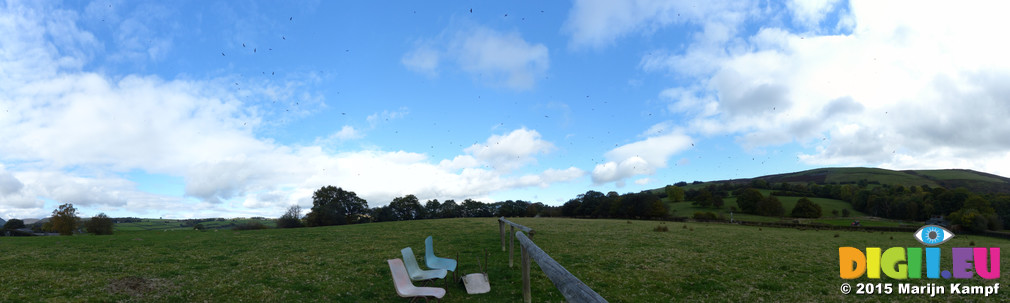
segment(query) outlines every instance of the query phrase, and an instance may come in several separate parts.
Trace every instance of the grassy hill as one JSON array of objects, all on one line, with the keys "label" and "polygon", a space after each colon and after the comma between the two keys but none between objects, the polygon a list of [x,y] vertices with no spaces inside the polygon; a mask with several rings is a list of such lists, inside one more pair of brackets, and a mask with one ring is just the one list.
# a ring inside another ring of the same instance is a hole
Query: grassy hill
[{"label": "grassy hill", "polygon": [[[821,198],[808,198],[822,207],[822,217],[815,219],[799,219],[787,217],[768,217],[737,212],[732,213],[732,219],[745,221],[766,222],[782,222],[791,223],[797,220],[803,223],[818,223],[841,226],[848,226],[854,220],[859,220],[863,226],[886,226],[890,227],[907,226],[919,226],[922,222],[908,222],[872,217],[859,211],[854,210],[849,203],[840,200]],[[732,196],[724,199],[725,205],[719,209],[697,206],[689,202],[670,203],[668,199],[664,198],[673,216],[690,217],[696,212],[711,212],[724,217],[728,221],[731,217],[729,209],[733,207],[739,208],[736,202],[736,197]],[[787,213],[795,206],[800,197],[779,196],[779,199]],[[771,194],[772,190],[759,190],[763,195],[767,196]],[[846,217],[841,215],[843,209],[848,209],[851,214]],[[833,214],[832,211],[837,211],[838,215]]]},{"label": "grassy hill", "polygon": [[[315,228],[238,231],[124,231],[112,236],[89,236],[9,238],[0,243],[0,302],[57,301],[231,302],[240,301],[269,302],[406,302],[395,295],[386,259],[400,257],[399,249],[409,246],[422,256],[424,236],[435,235],[436,254],[454,257],[458,253],[461,273],[477,272],[476,260],[482,249],[490,251],[490,294],[468,296],[461,285],[450,285],[444,302],[515,302],[521,300],[521,269],[508,267],[508,254],[501,249],[494,218],[467,218],[390,222]],[[921,245],[907,233],[871,233],[855,231],[824,231],[753,227],[715,223],[665,223],[670,232],[653,232],[659,221],[598,220],[541,218],[515,218],[515,222],[537,229],[536,243],[586,284],[611,302],[721,302],[764,301],[798,302],[873,301],[928,301],[929,296],[843,296],[838,290],[840,283],[901,282],[892,280],[838,279],[838,247],[917,247]],[[560,301],[564,298],[534,264],[531,275],[533,301]],[[958,235],[943,247],[980,246],[1010,248],[1010,240]],[[967,280],[966,285],[1010,284],[1010,274],[996,281]],[[1010,294],[1003,291],[984,300],[1008,301]],[[950,265],[950,254],[944,253],[942,264]],[[938,281],[908,280],[915,285]],[[948,295],[938,299],[959,299]]]},{"label": "grassy hill", "polygon": [[[682,187],[687,190],[698,190],[713,185],[723,185],[727,183],[734,185],[748,185],[759,179],[774,187],[782,183],[799,184],[857,184],[864,183],[871,187],[885,185],[944,187],[950,189],[962,187],[979,194],[998,193],[1010,193],[1010,179],[995,175],[969,170],[950,169],[942,170],[912,170],[898,171],[875,168],[860,168],[823,168],[797,172],[764,176],[747,179],[739,179],[704,182],[695,182]],[[822,218],[802,221],[839,225],[847,225],[854,220],[859,220],[866,226],[898,226],[919,224],[914,222],[906,222],[869,217],[859,211],[855,211],[849,203],[840,200],[821,198],[810,198],[814,202],[822,207]],[[738,208],[735,197],[724,198],[725,206],[720,209],[698,207],[688,203],[667,203],[674,216],[691,217],[696,212],[711,212],[729,219],[731,206]],[[733,219],[740,220],[770,222],[795,220],[790,218],[766,217],[747,214],[733,213]],[[799,197],[779,197],[787,214],[795,205]],[[841,217],[843,208],[851,212],[849,217]],[[772,190],[760,190],[764,196],[770,195]],[[663,193],[663,187],[651,190],[658,194]]]},{"label": "grassy hill", "polygon": [[[915,186],[928,185],[932,187],[941,186],[951,189],[959,187],[964,187],[974,192],[981,193],[1010,193],[1010,178],[970,170],[956,169],[932,170],[909,170],[899,171],[876,168],[821,168],[806,171],[757,177],[752,179],[762,179],[770,183],[834,183],[838,184],[851,183],[857,183],[862,180],[873,183],[909,186]],[[751,179],[734,180],[735,181],[750,181]]]}]

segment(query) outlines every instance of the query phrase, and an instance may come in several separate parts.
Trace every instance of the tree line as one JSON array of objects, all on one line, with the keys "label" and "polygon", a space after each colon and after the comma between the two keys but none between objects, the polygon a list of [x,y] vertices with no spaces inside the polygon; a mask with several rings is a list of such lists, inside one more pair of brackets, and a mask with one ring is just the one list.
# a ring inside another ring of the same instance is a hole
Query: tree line
[{"label": "tree line", "polygon": [[[59,206],[53,211],[51,216],[48,221],[35,223],[30,225],[33,232],[59,233],[61,235],[72,235],[75,233],[86,232],[95,235],[110,235],[114,233],[114,220],[103,213],[101,213],[88,219],[83,219],[78,216],[78,212],[72,203],[66,203]],[[34,234],[21,232],[17,229],[29,228],[21,219],[12,219],[3,226],[3,235],[29,236]]]},{"label": "tree line", "polygon": [[452,199],[443,201],[436,199],[427,200],[423,203],[414,195],[410,194],[395,198],[386,206],[369,208],[366,200],[357,196],[353,191],[347,191],[340,187],[324,186],[313,193],[313,206],[305,216],[301,215],[302,209],[298,206],[292,206],[277,220],[277,227],[281,228],[325,226],[375,222],[446,218],[485,217],[532,217],[537,216],[552,217],[613,218],[663,218],[668,216],[669,211],[658,195],[648,191],[620,195],[615,192],[605,194],[595,191],[589,191],[574,198],[560,206],[548,206],[541,202],[534,202],[519,200],[511,200],[489,203],[468,199],[458,202]]}]

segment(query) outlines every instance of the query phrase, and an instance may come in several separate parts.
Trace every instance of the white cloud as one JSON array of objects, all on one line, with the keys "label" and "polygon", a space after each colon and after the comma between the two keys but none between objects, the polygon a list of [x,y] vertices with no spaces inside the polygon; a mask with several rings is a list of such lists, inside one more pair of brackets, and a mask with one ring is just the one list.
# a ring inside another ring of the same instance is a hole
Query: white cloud
[{"label": "white cloud", "polygon": [[11,173],[6,171],[2,165],[0,165],[0,196],[5,196],[14,194],[19,193],[24,186],[25,185]]},{"label": "white cloud", "polygon": [[341,130],[333,134],[330,138],[342,141],[356,139],[360,138],[363,136],[359,131],[354,128],[346,125],[341,128]]},{"label": "white cloud", "polygon": [[650,33],[672,24],[694,22],[703,23],[705,27],[706,37],[711,38],[717,33],[729,35],[727,23],[736,24],[743,20],[743,15],[756,8],[752,1],[716,1],[696,2],[653,0],[610,1],[606,0],[577,0],[574,4],[563,27],[563,32],[571,35],[570,45],[574,47],[587,47],[600,48],[614,44],[616,39],[634,32]]},{"label": "white cloud", "polygon": [[[459,30],[430,41],[421,42],[401,58],[401,62],[410,70],[431,76],[440,74],[438,70],[442,58],[450,59],[461,70],[467,73],[477,81],[492,86],[497,86],[522,91],[534,88],[537,80],[545,75],[549,67],[549,49],[543,44],[530,44],[517,31],[505,32],[498,31],[482,26],[471,26],[463,30]],[[432,45],[442,45],[441,49]]]},{"label": "white cloud", "polygon": [[[617,147],[607,152],[604,156],[608,161],[602,164],[597,164],[592,172],[592,179],[595,184],[601,184],[611,182],[618,182],[619,187],[623,185],[623,180],[638,175],[652,175],[657,169],[666,167],[669,157],[684,150],[690,148],[692,141],[690,137],[678,131],[649,137],[645,139]],[[662,126],[657,125],[650,129],[655,129]]]},{"label": "white cloud", "polygon": [[440,63],[441,55],[439,51],[428,45],[419,45],[414,49],[405,54],[401,59],[401,63],[409,69],[415,72],[421,73],[433,77],[438,76],[438,70],[437,69]]},{"label": "white cloud", "polygon": [[[682,53],[667,52],[643,58],[641,68],[652,71],[666,71],[699,78],[696,85],[668,89],[660,95],[671,102],[669,110],[692,117],[686,128],[702,134],[738,134],[739,143],[748,148],[797,142],[811,151],[799,155],[803,162],[820,165],[870,165],[893,168],[918,168],[959,167],[1010,175],[1010,166],[992,164],[1008,162],[1010,128],[1004,119],[1010,112],[1009,92],[1004,83],[1010,83],[1010,61],[1005,60],[1010,44],[1000,39],[993,39],[993,29],[1010,27],[1010,21],[999,14],[1009,5],[1001,2],[975,3],[954,8],[942,3],[923,3],[910,11],[901,3],[853,0],[851,8],[825,3],[811,7],[792,7],[801,27],[816,23],[827,29],[798,34],[787,28],[765,27],[751,36],[738,37],[739,30],[729,30],[734,36],[725,40],[722,34],[713,34],[720,43],[711,44],[698,37],[695,45],[708,45],[718,56],[692,57],[692,46]],[[815,34],[849,26],[851,34]],[[838,24],[823,24],[826,14],[839,14]],[[704,63],[693,69],[689,62]]]},{"label": "white cloud", "polygon": [[840,1],[841,0],[789,0],[786,4],[794,19],[794,21],[807,27],[816,29],[829,12],[833,11]]},{"label": "white cloud", "polygon": [[405,107],[402,107],[397,110],[393,111],[385,110],[380,113],[375,113],[366,117],[366,121],[369,123],[372,128],[376,127],[379,123],[383,123],[392,120],[400,119],[404,117],[409,114],[409,109]]},{"label": "white cloud", "polygon": [[511,171],[521,166],[536,162],[535,155],[549,152],[555,148],[553,144],[547,141],[541,139],[541,135],[535,130],[529,130],[525,128],[521,128],[513,131],[505,135],[493,135],[487,139],[484,144],[475,144],[465,149],[467,153],[472,154],[474,158],[497,170]]}]

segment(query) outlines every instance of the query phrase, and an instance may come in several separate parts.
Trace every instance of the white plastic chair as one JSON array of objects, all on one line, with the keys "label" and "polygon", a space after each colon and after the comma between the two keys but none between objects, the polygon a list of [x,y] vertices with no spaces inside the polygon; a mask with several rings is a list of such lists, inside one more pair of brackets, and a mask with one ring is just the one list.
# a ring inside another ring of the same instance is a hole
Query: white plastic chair
[{"label": "white plastic chair", "polygon": [[446,293],[445,289],[433,287],[418,287],[414,286],[408,273],[403,260],[399,259],[388,259],[387,262],[390,268],[397,294],[401,297],[406,298],[411,298],[411,303],[418,298],[424,298],[426,303],[428,301],[428,297],[433,297],[439,301],[443,298]]}]

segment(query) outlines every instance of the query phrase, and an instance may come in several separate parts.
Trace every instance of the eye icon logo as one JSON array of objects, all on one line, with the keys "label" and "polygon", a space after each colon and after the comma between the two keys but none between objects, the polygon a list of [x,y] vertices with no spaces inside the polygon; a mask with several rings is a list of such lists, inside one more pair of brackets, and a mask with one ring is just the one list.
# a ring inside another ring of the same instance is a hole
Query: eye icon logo
[{"label": "eye icon logo", "polygon": [[938,225],[927,225],[920,228],[920,229],[913,233],[913,237],[921,243],[928,246],[932,246],[939,245],[946,242],[956,236],[952,232]]}]

